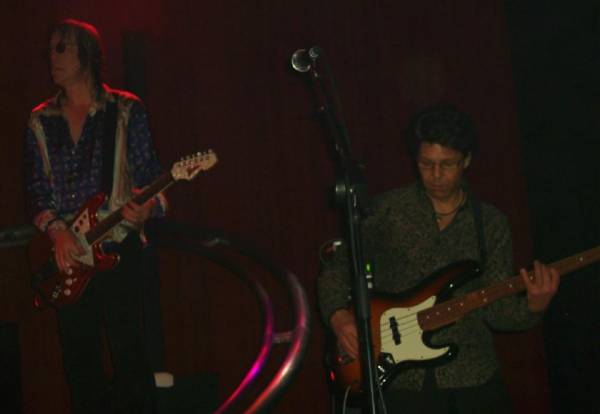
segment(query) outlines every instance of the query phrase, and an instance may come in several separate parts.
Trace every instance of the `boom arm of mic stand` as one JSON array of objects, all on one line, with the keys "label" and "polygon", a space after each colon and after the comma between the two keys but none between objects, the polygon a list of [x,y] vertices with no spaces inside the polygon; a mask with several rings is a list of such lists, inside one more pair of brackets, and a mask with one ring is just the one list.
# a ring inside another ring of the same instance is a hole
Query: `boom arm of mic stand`
[{"label": "boom arm of mic stand", "polygon": [[329,89],[324,81],[323,76],[317,71],[316,59],[310,69],[310,75],[313,85],[313,89],[317,95],[317,110],[324,115],[329,129],[333,132],[334,144],[340,159],[347,159],[350,155],[350,145],[348,133],[342,116],[335,116],[336,110],[341,113],[341,104],[335,92],[335,82],[332,77],[331,70],[324,56],[321,55],[321,59],[324,63],[327,78],[331,80],[332,87],[334,91],[333,95],[335,99],[332,99]]}]

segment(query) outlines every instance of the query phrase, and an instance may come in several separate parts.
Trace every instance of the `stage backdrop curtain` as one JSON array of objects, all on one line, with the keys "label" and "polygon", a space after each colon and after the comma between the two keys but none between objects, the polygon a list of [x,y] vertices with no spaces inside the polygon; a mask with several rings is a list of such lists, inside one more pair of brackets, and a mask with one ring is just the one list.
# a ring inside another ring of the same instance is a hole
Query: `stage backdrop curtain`
[{"label": "stage backdrop curtain", "polygon": [[[339,234],[340,215],[329,203],[336,174],[331,158],[331,135],[316,114],[309,81],[289,68],[290,55],[297,49],[320,45],[334,75],[355,157],[364,163],[369,192],[373,194],[409,183],[414,177],[401,136],[409,117],[424,106],[439,102],[451,103],[472,114],[479,132],[481,148],[468,175],[472,188],[507,214],[514,236],[515,264],[524,267],[531,259],[530,237],[503,1],[452,0],[407,2],[381,0],[359,1],[257,1],[107,0],[102,2],[55,0],[43,2],[10,0],[4,5],[5,23],[1,26],[3,47],[0,82],[4,93],[0,116],[4,129],[0,159],[3,176],[0,223],[5,226],[27,222],[23,207],[21,144],[29,109],[53,93],[43,58],[46,29],[58,18],[73,17],[93,22],[104,36],[108,58],[106,78],[113,87],[125,87],[124,36],[133,32],[143,48],[143,92],[159,154],[165,167],[183,155],[212,148],[218,154],[219,164],[190,184],[173,187],[169,194],[172,220],[220,229],[250,242],[297,275],[306,290],[313,314],[313,328],[307,356],[297,377],[274,411],[285,413],[328,413],[328,394],[322,365],[324,338],[315,301],[315,280],[318,269],[318,246]],[[231,392],[257,351],[260,329],[260,314],[250,291],[233,277],[210,263],[166,250],[159,257],[167,369],[179,375],[213,371],[219,375],[220,399]],[[69,398],[64,383],[52,311],[37,313],[30,309],[23,252],[5,258],[23,275],[11,281],[12,290],[2,290],[2,306],[21,326],[24,412],[64,413]],[[546,408],[546,386],[542,352],[536,332],[498,337],[504,372],[521,413]],[[272,289],[279,318],[277,329],[289,329],[289,300],[273,280],[264,283]]]}]

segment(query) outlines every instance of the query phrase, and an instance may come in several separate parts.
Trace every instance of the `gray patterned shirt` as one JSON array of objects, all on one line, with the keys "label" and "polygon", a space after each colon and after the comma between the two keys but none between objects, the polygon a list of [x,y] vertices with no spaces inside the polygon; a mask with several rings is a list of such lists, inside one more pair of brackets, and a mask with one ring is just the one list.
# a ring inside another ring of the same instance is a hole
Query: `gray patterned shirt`
[{"label": "gray patterned shirt", "polygon": [[[450,224],[442,232],[438,228],[432,204],[420,182],[407,187],[390,191],[374,198],[372,204],[372,213],[363,223],[362,233],[366,260],[374,266],[374,290],[389,293],[398,293],[417,286],[437,270],[461,260],[480,260],[480,245],[473,212],[474,197],[471,193],[466,202],[459,210]],[[492,330],[506,331],[528,329],[539,320],[540,316],[529,311],[525,297],[521,295],[508,297],[472,312],[457,322],[435,332],[431,341],[432,345],[444,345],[450,343],[458,345],[458,355],[447,363],[435,368],[434,373],[438,386],[442,388],[466,387],[479,385],[489,380],[498,368],[492,340]],[[494,207],[485,203],[480,203],[487,258],[483,274],[469,281],[455,291],[455,296],[461,296],[470,291],[491,285],[512,275],[513,270],[511,237],[506,217]],[[331,315],[337,310],[349,306],[350,284],[346,249],[338,249],[324,265],[318,279],[318,299],[322,316],[328,326]],[[425,375],[425,368],[415,368],[401,371],[390,387],[417,390],[422,388]]]}]

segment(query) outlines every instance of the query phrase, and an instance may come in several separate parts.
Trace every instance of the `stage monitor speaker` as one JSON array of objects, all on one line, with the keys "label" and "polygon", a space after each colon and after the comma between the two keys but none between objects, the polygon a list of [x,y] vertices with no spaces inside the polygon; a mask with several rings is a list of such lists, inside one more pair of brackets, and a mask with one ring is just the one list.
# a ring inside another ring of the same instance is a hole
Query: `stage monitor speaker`
[{"label": "stage monitor speaker", "polygon": [[158,400],[159,414],[207,414],[212,413],[216,410],[218,402],[218,383],[216,375],[207,373],[181,376],[175,376],[174,386],[169,388],[157,388]]},{"label": "stage monitor speaker", "polygon": [[20,372],[20,356],[18,334],[18,324],[9,322],[0,322],[0,413],[7,414],[22,414],[22,408],[21,377]]}]

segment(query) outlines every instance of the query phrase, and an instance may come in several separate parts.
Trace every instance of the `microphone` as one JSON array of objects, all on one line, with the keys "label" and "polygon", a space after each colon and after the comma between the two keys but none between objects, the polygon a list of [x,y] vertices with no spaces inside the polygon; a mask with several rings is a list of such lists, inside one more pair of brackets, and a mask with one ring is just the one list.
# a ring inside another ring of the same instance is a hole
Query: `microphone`
[{"label": "microphone", "polygon": [[308,72],[315,63],[317,58],[322,55],[322,50],[317,46],[313,46],[308,51],[305,49],[300,49],[294,52],[291,58],[291,65],[293,69],[299,72]]}]

